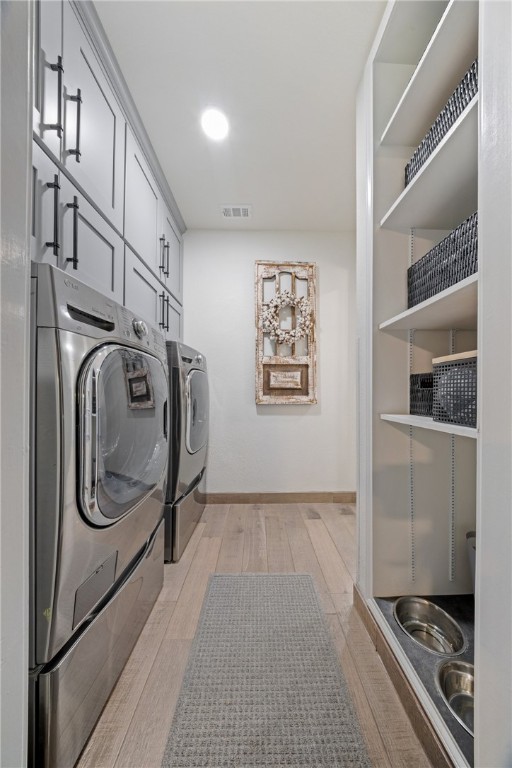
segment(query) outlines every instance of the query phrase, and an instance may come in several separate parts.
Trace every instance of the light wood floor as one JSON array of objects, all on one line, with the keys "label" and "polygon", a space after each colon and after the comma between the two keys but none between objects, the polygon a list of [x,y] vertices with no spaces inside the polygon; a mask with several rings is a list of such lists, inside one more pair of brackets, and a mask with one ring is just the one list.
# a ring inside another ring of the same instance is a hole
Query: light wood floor
[{"label": "light wood floor", "polygon": [[353,506],[336,504],[269,504],[265,505],[212,505],[207,508],[181,560],[177,564],[166,565],[164,586],[155,607],[78,763],[78,768],[159,768],[209,576],[212,572],[291,572],[310,573],[314,578],[339,656],[361,723],[373,765],[389,768],[427,768],[431,765],[412,730],[410,723],[380,660],[352,604],[352,588],[355,575],[355,515]]}]

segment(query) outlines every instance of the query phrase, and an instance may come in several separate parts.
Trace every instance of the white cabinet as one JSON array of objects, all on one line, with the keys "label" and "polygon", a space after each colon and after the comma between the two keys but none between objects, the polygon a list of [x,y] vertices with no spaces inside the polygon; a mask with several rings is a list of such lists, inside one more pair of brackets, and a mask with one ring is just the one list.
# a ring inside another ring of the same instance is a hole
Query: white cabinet
[{"label": "white cabinet", "polygon": [[123,257],[124,245],[120,236],[98,213],[71,183],[38,145],[33,145],[33,178],[32,259],[54,265],[119,302],[123,302]]},{"label": "white cabinet", "polygon": [[178,302],[182,302],[182,241],[177,227],[163,199],[147,161],[132,132],[128,126],[126,140],[125,231],[125,238],[131,247]]},{"label": "white cabinet", "polygon": [[33,177],[32,259],[52,263],[136,311],[160,328],[168,338],[181,338],[182,266],[182,237],[164,199],[152,168],[125,118],[125,114],[114,92],[124,93],[110,63],[100,60],[101,52],[108,57],[101,35],[96,39],[90,10],[68,0],[35,0],[34,110]]},{"label": "white cabinet", "polygon": [[65,0],[63,8],[63,57],[65,64],[63,97],[64,105],[64,133],[62,151],[62,162],[76,180],[117,229],[122,232],[123,214],[124,150],[125,122],[123,114],[90,44],[70,3]]},{"label": "white cabinet", "polygon": [[60,195],[60,170],[37,144],[33,142],[32,159],[32,205],[31,246],[31,259],[40,262],[44,261],[60,266],[62,259],[62,251]]},{"label": "white cabinet", "polygon": [[160,200],[159,224],[160,242],[164,250],[162,263],[160,268],[161,276],[166,286],[178,302],[182,303],[182,239],[170,213],[166,205]]},{"label": "white cabinet", "polygon": [[63,81],[62,38],[62,0],[39,0],[35,4],[36,23],[35,28],[34,80],[33,87],[33,130],[48,147],[55,157],[60,158],[63,129],[63,103],[62,99]]},{"label": "white cabinet", "polygon": [[124,303],[129,309],[160,329],[166,339],[171,340],[181,340],[181,307],[151,272],[127,245],[125,251],[125,288]]},{"label": "white cabinet", "polygon": [[126,139],[126,171],[125,194],[125,238],[132,248],[146,263],[156,275],[162,274],[165,264],[165,257],[164,244],[160,238],[162,234],[159,230],[159,191],[146,159],[134,137],[132,132],[127,126]]},{"label": "white cabinet", "polygon": [[[458,596],[471,591],[465,533],[476,529],[474,765],[480,768],[509,765],[512,748],[511,718],[512,652],[508,639],[512,619],[511,498],[510,464],[512,439],[510,411],[511,247],[510,213],[512,196],[511,158],[512,150],[511,62],[512,12],[511,4],[454,0],[444,3],[398,1],[389,3],[367,64],[358,98],[358,277],[359,475],[358,496],[359,547],[358,588],[450,758],[457,767],[472,763],[470,750],[431,699],[421,679],[380,610],[381,601],[401,594]],[[434,356],[478,348],[478,428],[452,427],[409,414],[409,373],[427,371]],[[478,272],[408,310],[406,270],[459,223],[478,208]],[[404,190],[403,168],[462,76],[478,55],[479,92]]]},{"label": "white cabinet", "polygon": [[63,165],[103,214],[122,233],[123,221],[125,119],[101,66],[69,0],[40,0],[36,5],[37,10],[34,97],[34,130],[50,151]]}]

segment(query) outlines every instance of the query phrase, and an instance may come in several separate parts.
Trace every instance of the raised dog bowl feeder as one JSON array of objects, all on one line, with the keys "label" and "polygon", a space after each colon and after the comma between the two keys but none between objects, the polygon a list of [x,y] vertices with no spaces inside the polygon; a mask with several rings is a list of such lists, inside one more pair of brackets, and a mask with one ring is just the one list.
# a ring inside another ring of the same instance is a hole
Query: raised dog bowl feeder
[{"label": "raised dog bowl feeder", "polygon": [[462,631],[456,622],[443,610],[438,606],[424,598],[407,596],[398,598],[394,605],[394,616],[401,628],[409,635],[412,640],[431,652],[441,655],[451,656],[456,655],[464,651],[466,644]]},{"label": "raised dog bowl feeder", "polygon": [[455,717],[472,736],[474,732],[474,668],[472,664],[456,660],[452,660],[442,664],[438,670],[437,683],[440,691],[448,706]]}]

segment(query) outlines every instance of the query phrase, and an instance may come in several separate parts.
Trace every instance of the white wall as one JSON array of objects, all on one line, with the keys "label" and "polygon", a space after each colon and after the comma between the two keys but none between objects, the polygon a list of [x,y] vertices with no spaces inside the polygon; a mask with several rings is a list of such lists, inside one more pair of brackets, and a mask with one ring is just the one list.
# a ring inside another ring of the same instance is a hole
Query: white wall
[{"label": "white wall", "polygon": [[[184,342],[206,354],[209,368],[211,395],[211,421],[208,482],[208,493],[262,492],[354,491],[356,486],[355,403],[355,236],[351,233],[188,231],[184,237]],[[316,262],[318,270],[317,297],[318,383],[318,405],[255,405],[255,343],[254,264],[256,260]]]}]

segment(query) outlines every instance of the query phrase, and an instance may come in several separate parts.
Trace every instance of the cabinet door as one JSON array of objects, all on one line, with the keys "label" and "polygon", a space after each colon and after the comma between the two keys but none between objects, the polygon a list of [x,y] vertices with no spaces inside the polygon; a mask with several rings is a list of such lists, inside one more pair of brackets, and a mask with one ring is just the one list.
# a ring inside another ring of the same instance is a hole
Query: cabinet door
[{"label": "cabinet door", "polygon": [[58,266],[62,248],[61,228],[60,185],[60,173],[58,168],[36,142],[33,142],[32,161],[32,214],[31,237],[31,260],[51,263]]},{"label": "cabinet door", "polygon": [[62,55],[62,0],[38,0],[35,4],[35,33],[33,123],[33,129],[56,158],[60,158],[62,129],[63,129],[62,94],[63,64]]},{"label": "cabinet door", "polygon": [[125,251],[125,286],[124,305],[133,312],[146,320],[161,331],[166,339],[181,339],[181,307],[152,273],[127,245]]},{"label": "cabinet door", "polygon": [[61,252],[57,265],[107,296],[121,303],[123,299],[123,241],[116,232],[65,177],[61,175],[60,207],[62,242]]},{"label": "cabinet door", "polygon": [[164,334],[166,340],[182,340],[182,306],[169,295],[166,308],[166,326]]},{"label": "cabinet door", "polygon": [[65,65],[63,98],[64,102],[64,135],[62,151],[62,162],[79,184],[117,229],[122,233],[123,219],[123,192],[125,119],[119,105],[74,11],[70,3],[65,0],[63,12],[63,54]]},{"label": "cabinet door", "polygon": [[162,277],[168,289],[175,298],[181,303],[182,301],[182,248],[181,237],[172,217],[168,209],[161,200],[160,211],[160,241],[163,248]]},{"label": "cabinet door", "polygon": [[158,188],[143,154],[138,145],[131,131],[127,127],[126,138],[126,171],[125,194],[125,227],[124,234],[131,247],[144,261],[155,275],[159,276],[163,272],[160,268],[163,264],[163,244],[160,238],[162,233],[158,231],[158,225],[159,197]]}]

